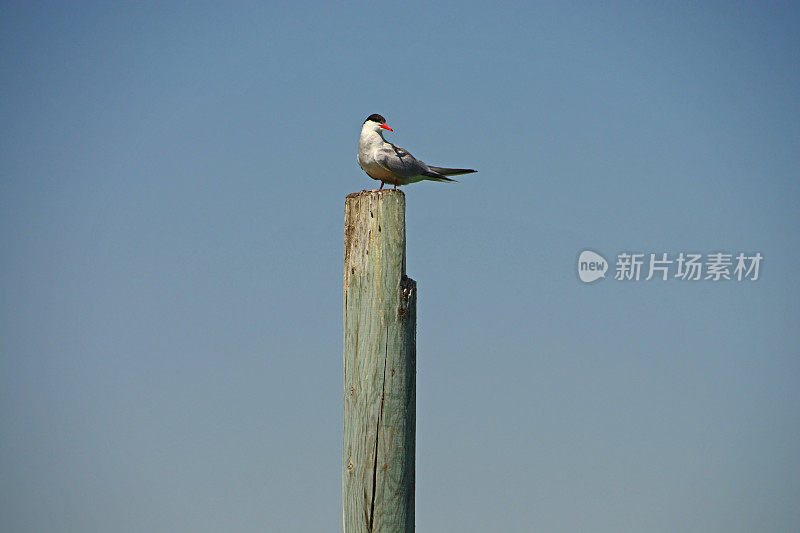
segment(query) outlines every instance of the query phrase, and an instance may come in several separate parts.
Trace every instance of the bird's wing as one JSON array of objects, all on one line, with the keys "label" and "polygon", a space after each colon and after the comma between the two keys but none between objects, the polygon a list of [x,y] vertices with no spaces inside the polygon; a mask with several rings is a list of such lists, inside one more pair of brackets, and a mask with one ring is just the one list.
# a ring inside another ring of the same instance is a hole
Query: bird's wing
[{"label": "bird's wing", "polygon": [[378,164],[390,171],[401,177],[412,177],[421,175],[429,171],[428,166],[423,162],[418,160],[406,150],[391,143],[386,143],[389,145],[375,151],[375,159]]}]

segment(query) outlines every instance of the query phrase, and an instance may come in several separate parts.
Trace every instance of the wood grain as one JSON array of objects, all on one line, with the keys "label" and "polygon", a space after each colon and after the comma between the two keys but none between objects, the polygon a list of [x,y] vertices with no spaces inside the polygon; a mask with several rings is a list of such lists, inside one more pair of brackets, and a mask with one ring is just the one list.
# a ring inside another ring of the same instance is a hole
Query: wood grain
[{"label": "wood grain", "polygon": [[345,210],[344,289],[344,358],[343,489],[343,527],[345,533],[414,532],[415,425],[416,385],[416,283],[405,275],[405,195],[399,190],[372,190],[347,195]]}]

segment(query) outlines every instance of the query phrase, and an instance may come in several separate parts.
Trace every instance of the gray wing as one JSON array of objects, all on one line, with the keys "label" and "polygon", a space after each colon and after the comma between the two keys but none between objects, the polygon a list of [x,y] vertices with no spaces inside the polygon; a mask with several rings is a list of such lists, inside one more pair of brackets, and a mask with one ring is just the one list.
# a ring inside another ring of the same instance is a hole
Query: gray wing
[{"label": "gray wing", "polygon": [[375,155],[375,161],[383,167],[399,176],[408,178],[426,174],[430,172],[429,167],[423,162],[418,160],[406,150],[390,143],[388,143],[390,147],[387,147],[376,150]]}]

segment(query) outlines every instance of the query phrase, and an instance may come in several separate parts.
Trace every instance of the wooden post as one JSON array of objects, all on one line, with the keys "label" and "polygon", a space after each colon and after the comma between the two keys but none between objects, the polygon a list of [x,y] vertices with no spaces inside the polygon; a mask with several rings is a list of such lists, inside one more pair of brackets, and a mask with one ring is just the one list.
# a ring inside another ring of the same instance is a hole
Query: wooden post
[{"label": "wooden post", "polygon": [[344,357],[343,476],[343,533],[405,533],[414,531],[416,364],[416,283],[405,275],[405,195],[399,190],[371,190],[347,195],[345,209],[344,270]]}]

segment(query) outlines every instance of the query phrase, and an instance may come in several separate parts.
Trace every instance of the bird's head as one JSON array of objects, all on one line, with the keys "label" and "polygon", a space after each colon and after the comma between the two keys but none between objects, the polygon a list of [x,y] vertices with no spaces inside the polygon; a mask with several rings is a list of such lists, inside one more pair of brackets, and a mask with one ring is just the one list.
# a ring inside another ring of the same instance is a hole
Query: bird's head
[{"label": "bird's head", "polygon": [[362,129],[369,129],[382,134],[382,130],[394,131],[386,123],[386,119],[382,116],[378,114],[371,114],[365,121]]}]

